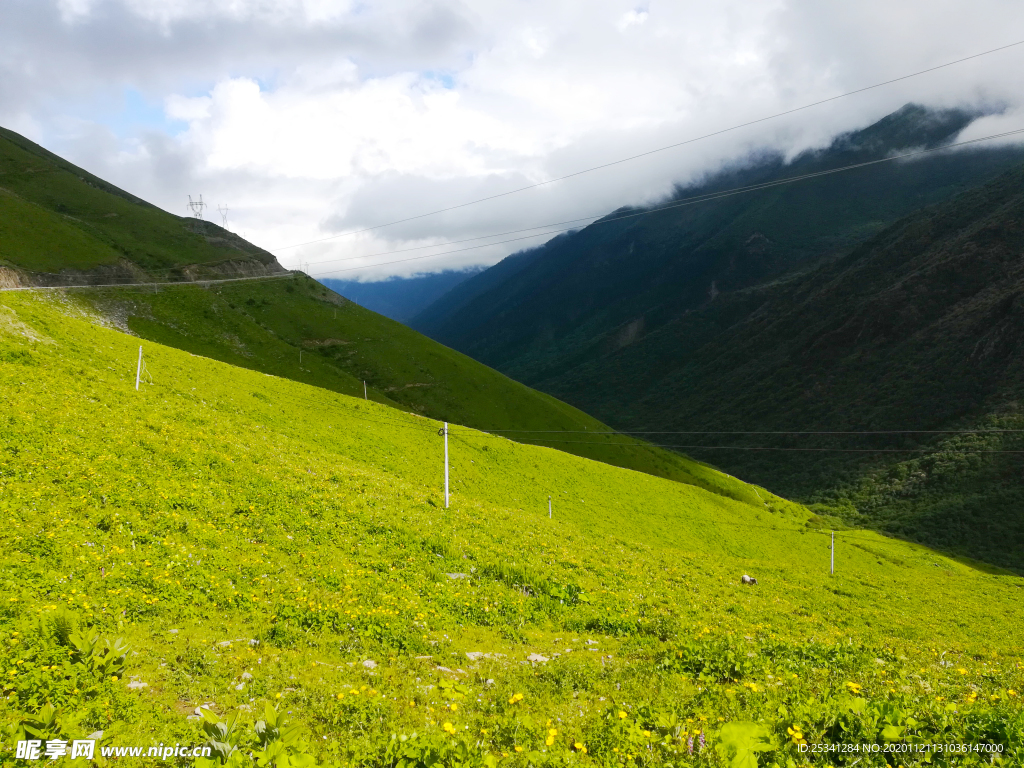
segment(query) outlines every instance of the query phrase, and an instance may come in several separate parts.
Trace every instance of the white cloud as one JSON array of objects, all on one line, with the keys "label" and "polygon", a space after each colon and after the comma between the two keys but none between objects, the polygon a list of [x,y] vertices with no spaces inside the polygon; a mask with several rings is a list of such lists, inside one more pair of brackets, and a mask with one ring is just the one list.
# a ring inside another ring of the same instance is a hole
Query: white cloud
[{"label": "white cloud", "polygon": [[[557,177],[1010,42],[1002,30],[1024,28],[1024,6],[1012,0],[979,0],[969,8],[952,0],[834,4],[808,0],[730,0],[714,3],[652,1],[641,7],[615,0],[523,0],[514,4],[477,0],[386,0],[373,4],[344,0],[9,0],[0,9],[0,123],[27,131],[47,147],[178,214],[188,193],[231,206],[233,227],[267,248],[303,242],[411,216]],[[824,142],[837,132],[864,125],[912,100],[937,106],[1006,104],[1009,111],[969,130],[979,131],[1024,120],[1019,76],[1024,60],[1024,46],[767,123],[534,190],[364,234],[281,252],[284,264],[321,261],[323,270],[407,258],[418,254],[327,262],[568,219],[655,199],[673,186],[760,146],[773,146],[789,153]],[[378,277],[494,261],[528,241],[341,275]],[[126,88],[164,106],[164,121],[118,139],[109,129]]]},{"label": "white cloud", "polygon": [[646,9],[634,9],[628,11],[621,16],[617,24],[618,29],[623,32],[631,27],[644,24],[647,20],[649,14]]}]

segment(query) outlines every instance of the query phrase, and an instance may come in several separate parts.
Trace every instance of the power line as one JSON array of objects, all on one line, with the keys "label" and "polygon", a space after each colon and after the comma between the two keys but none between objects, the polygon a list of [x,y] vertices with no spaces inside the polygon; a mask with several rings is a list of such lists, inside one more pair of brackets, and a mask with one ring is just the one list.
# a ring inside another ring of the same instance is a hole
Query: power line
[{"label": "power line", "polygon": [[551,440],[540,438],[534,438],[537,443],[588,445],[596,447],[654,447],[677,450],[729,450],[752,451],[809,452],[868,453],[981,453],[1024,454],[1024,450],[956,448],[943,447],[899,449],[881,448],[877,449],[867,448],[859,449],[841,448],[747,446],[685,445],[674,445],[643,442],[625,443]]},{"label": "power line", "polygon": [[[826,532],[812,528],[797,528],[781,525],[761,525],[730,522],[719,520],[711,523],[716,526],[725,526],[743,529],[755,529],[803,534]],[[378,423],[383,426],[398,426],[420,430],[432,433],[436,432],[436,427],[428,424],[421,425],[384,418],[357,415],[350,412],[344,415],[348,418]],[[836,535],[848,540],[856,540],[870,542],[883,545],[894,538],[881,532],[875,532],[879,538],[862,536],[846,531],[836,531]],[[308,409],[312,405],[336,405],[336,403],[325,403],[323,398],[316,400],[302,399],[276,392],[274,396],[276,402],[287,401]],[[582,502],[584,508],[596,508],[615,513],[623,511],[604,504],[592,502]],[[218,402],[222,407],[229,404],[233,406],[241,405],[233,399]],[[328,390],[323,390],[323,394],[336,397],[345,395]],[[647,447],[664,447],[645,443],[633,444]],[[485,435],[489,434],[466,428],[478,434]],[[198,399],[209,403],[199,396],[192,395]],[[870,529],[857,529],[867,533]]]},{"label": "power line", "polygon": [[[607,224],[729,197],[871,166],[915,157],[1024,133],[1023,128],[969,140],[863,162],[812,173],[690,197],[662,206],[637,212],[604,218],[592,216],[570,221],[579,222],[600,219],[590,225]],[[432,254],[385,262],[322,272],[320,276],[414,261],[473,250],[571,231],[578,227],[567,227],[479,245]],[[393,251],[370,255],[326,260],[322,263],[353,260],[400,252]],[[419,246],[408,250],[443,246]],[[531,231],[541,226],[517,231]]]},{"label": "power line", "polygon": [[586,434],[597,435],[643,435],[647,434],[664,435],[774,435],[789,436],[870,435],[935,434],[983,434],[1024,433],[1024,429],[930,430],[882,430],[850,431],[654,431],[624,431],[614,430],[605,432],[588,430],[545,430],[487,429],[482,431],[494,434],[505,433]]},{"label": "power line", "polygon": [[[939,447],[899,449],[883,448],[875,449],[778,447],[764,446],[728,446],[663,444],[648,442],[601,442],[531,438],[535,443],[565,445],[586,445],[596,447],[617,447],[656,448],[676,450],[728,450],[806,452],[869,453],[977,453],[1024,454],[1023,450],[961,448]],[[803,436],[836,435],[941,434],[1020,434],[1023,430],[978,431],[970,430],[934,430],[928,431],[906,430],[869,432],[816,432],[812,431],[776,432],[663,432],[646,434],[711,434],[792,435]],[[590,434],[602,436],[641,434],[632,432],[596,432],[577,430],[483,430],[466,426],[467,431],[479,435],[511,439],[500,433],[552,434]],[[385,417],[362,416],[348,413],[346,417],[386,425],[433,432],[438,428],[430,424],[417,424]],[[327,402],[323,399],[312,401],[278,395],[296,405],[308,407],[312,404],[324,407],[336,407],[336,403]],[[450,432],[453,438],[461,438],[460,432]],[[337,396],[347,396],[342,393],[333,393]]]},{"label": "power line", "polygon": [[[636,212],[609,216],[598,214],[516,230],[464,239],[444,244],[419,246],[359,256],[330,259],[307,263],[317,264],[364,259],[469,242],[542,229],[547,230],[529,235],[421,256],[324,272],[320,276],[431,258],[572,231],[578,227],[561,227],[566,224],[578,224],[589,221],[592,225],[607,224],[719,199],[889,162],[956,148],[1024,133],[1024,128],[912,152],[773,181],[687,197],[665,205]],[[241,278],[178,281],[158,283],[134,283],[125,278],[125,282],[94,285],[36,286],[0,290],[29,290],[37,288],[101,288],[127,286],[153,286],[182,285],[268,279],[295,276],[297,272],[289,270],[286,274]],[[189,267],[227,263],[236,259],[223,259],[214,261],[148,270],[149,274],[166,274]],[[22,271],[37,275],[58,274],[26,270]]]},{"label": "power line", "polygon": [[588,168],[555,178],[521,187],[516,189],[460,204],[346,233],[297,244],[268,249],[274,252],[350,236],[463,208],[554,183],[595,171],[611,167],[747,127],[805,110],[817,106],[942,69],[1024,44],[1022,40],[939,65],[807,104],[699,136],[610,162]]}]

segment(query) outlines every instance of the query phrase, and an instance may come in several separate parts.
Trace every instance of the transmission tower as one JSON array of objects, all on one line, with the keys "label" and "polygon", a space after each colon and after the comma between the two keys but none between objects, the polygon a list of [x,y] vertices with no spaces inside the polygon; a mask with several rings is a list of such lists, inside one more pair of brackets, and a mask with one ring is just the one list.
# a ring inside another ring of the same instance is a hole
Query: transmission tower
[{"label": "transmission tower", "polygon": [[229,208],[226,206],[218,206],[218,211],[222,218],[222,226],[224,229],[228,229],[228,215]]},{"label": "transmission tower", "polygon": [[191,212],[193,217],[199,220],[203,220],[203,209],[208,206],[203,202],[201,194],[197,201],[193,201],[190,194],[189,197],[189,201],[187,207]]}]

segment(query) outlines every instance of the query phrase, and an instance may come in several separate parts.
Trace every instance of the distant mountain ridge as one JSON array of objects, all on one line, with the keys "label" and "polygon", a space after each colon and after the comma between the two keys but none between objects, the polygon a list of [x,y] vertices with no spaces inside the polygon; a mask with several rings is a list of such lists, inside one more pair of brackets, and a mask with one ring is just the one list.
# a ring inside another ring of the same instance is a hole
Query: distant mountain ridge
[{"label": "distant mountain ridge", "polygon": [[441,272],[404,278],[395,277],[380,281],[365,282],[327,278],[317,278],[323,285],[368,309],[400,322],[406,322],[461,283],[482,271],[484,267],[476,267],[464,270],[446,270]]}]

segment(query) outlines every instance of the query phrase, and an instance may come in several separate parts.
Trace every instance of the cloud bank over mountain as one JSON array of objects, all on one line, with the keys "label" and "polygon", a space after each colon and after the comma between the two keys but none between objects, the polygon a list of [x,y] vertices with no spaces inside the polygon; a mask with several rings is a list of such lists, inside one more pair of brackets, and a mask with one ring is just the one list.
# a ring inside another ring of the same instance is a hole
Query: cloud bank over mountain
[{"label": "cloud bank over mountain", "polygon": [[[183,2],[178,0],[8,0],[0,9],[0,122],[173,213],[183,213],[187,194],[229,207],[229,227],[267,249],[325,238],[515,189],[774,113],[1015,41],[1007,30],[1024,29],[1024,5],[1008,0],[833,4],[799,0],[726,0],[722,3],[537,0],[512,3],[394,0],[371,4],[325,0]],[[1024,45],[926,75],[728,134],[515,195],[386,228],[277,252],[285,265],[308,263],[311,274],[368,280],[493,262],[533,240],[375,267],[369,265],[434,253],[407,249],[584,216],[658,199],[674,186],[765,146],[790,155],[872,122],[909,101],[936,107],[965,106],[1002,112],[967,129],[969,137],[1024,126]]]}]

